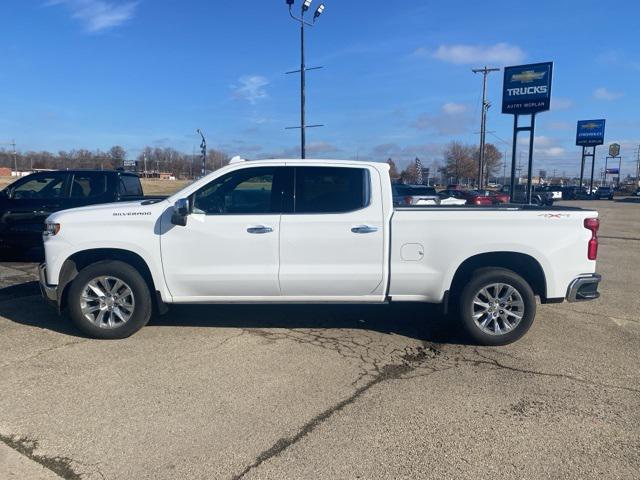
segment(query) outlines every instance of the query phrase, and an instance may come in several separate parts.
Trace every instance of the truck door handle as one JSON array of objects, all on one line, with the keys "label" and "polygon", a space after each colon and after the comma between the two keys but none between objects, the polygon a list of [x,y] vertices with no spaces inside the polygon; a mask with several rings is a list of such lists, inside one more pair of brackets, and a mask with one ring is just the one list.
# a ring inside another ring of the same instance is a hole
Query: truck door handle
[{"label": "truck door handle", "polygon": [[350,228],[353,233],[363,234],[376,232],[378,229],[377,227],[366,225],[360,225]]},{"label": "truck door handle", "polygon": [[262,225],[258,225],[256,226],[251,226],[247,228],[247,232],[253,234],[260,234],[269,233],[273,232],[273,231],[272,227]]}]

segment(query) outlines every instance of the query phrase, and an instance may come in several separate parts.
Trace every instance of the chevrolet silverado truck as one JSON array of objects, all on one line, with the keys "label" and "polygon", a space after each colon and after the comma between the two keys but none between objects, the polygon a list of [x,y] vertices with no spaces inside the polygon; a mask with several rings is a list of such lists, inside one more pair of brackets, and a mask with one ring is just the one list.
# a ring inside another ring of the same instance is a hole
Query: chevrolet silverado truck
[{"label": "chevrolet silverado truck", "polygon": [[40,266],[40,283],[43,295],[89,336],[106,339],[125,338],[143,327],[154,313],[163,313],[169,304],[262,303],[353,303],[420,302],[442,304],[447,315],[457,320],[472,341],[486,345],[508,344],[523,336],[531,326],[536,312],[536,296],[543,303],[597,299],[600,276],[596,274],[598,217],[595,211],[572,208],[500,204],[489,206],[394,206],[388,164],[372,162],[328,160],[237,161],[208,175],[166,199],[96,205],[54,213],[47,220],[44,235],[46,262]]},{"label": "chevrolet silverado truck", "polygon": [[142,199],[143,192],[139,177],[133,173],[115,170],[63,170],[59,171],[44,171],[31,174],[19,179],[0,191],[0,247],[9,252],[6,256],[13,259],[21,253],[35,252],[42,256],[42,235],[45,219],[52,213],[60,210],[95,204]]}]

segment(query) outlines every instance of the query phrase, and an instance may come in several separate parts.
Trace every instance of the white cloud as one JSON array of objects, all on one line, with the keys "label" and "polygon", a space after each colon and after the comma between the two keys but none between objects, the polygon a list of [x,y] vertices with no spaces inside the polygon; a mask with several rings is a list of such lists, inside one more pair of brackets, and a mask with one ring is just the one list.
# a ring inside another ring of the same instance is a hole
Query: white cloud
[{"label": "white cloud", "polygon": [[[561,142],[557,139],[545,136],[535,136],[534,141],[534,156],[549,158],[557,158],[566,156],[567,150],[562,146]],[[524,148],[523,151],[528,150],[528,138],[525,136],[519,138],[518,143]]]},{"label": "white cloud", "polygon": [[400,167],[400,164],[414,160],[417,157],[423,160],[423,162],[429,162],[433,160],[440,160],[442,156],[444,148],[443,144],[433,143],[428,143],[422,144],[401,146],[396,143],[384,143],[373,147],[366,157],[374,161],[384,161],[391,157]]},{"label": "white cloud", "polygon": [[[525,57],[525,53],[520,47],[503,42],[492,45],[472,45],[466,44],[444,45],[439,46],[432,56],[440,60],[456,64],[482,64],[480,63],[503,65],[520,63]],[[414,52],[418,55],[423,55],[427,52],[423,47]]]},{"label": "white cloud", "polygon": [[598,100],[602,100],[607,101],[615,100],[621,98],[624,94],[621,92],[615,92],[611,91],[604,87],[600,87],[593,91],[593,97]]},{"label": "white cloud", "polygon": [[468,110],[467,106],[463,104],[451,103],[445,103],[442,107],[443,112],[447,114],[457,114],[464,113]]},{"label": "white cloud", "polygon": [[263,99],[268,97],[265,87],[270,83],[265,77],[256,75],[251,75],[249,76],[243,76],[238,79],[239,85],[232,86],[233,90],[233,94],[235,98],[243,99],[254,105],[258,100]]},{"label": "white cloud", "polygon": [[87,32],[94,33],[98,33],[121,25],[133,18],[138,1],[115,2],[100,0],[51,0],[45,4],[51,6],[62,5],[68,8],[71,12],[73,18],[82,22]]},{"label": "white cloud", "polygon": [[597,62],[607,66],[626,69],[631,69],[636,71],[640,71],[640,61],[636,58],[620,50],[609,50],[601,53],[595,57]]},{"label": "white cloud", "polygon": [[551,122],[548,126],[550,129],[564,131],[569,131],[575,128],[575,124],[571,124],[567,122],[557,121],[559,122]]},{"label": "white cloud", "polygon": [[412,126],[419,130],[433,130],[442,135],[458,135],[466,132],[471,124],[472,120],[468,113],[468,106],[463,104],[451,103],[442,104],[441,112],[435,114],[427,113],[423,113],[413,122]]},{"label": "white cloud", "polygon": [[560,97],[553,97],[551,103],[551,109],[554,110],[563,110],[568,109],[572,107],[574,103],[571,99]]}]

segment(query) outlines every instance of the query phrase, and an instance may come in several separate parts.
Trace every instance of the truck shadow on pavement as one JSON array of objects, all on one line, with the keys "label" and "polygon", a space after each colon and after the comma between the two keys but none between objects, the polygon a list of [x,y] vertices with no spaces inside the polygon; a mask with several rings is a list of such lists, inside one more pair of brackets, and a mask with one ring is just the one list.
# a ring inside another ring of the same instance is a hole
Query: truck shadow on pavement
[{"label": "truck shadow on pavement", "polygon": [[[223,305],[172,305],[167,314],[153,317],[149,323],[149,327],[184,327],[259,329],[341,329],[366,330],[393,335],[399,335],[426,342],[447,343],[468,343],[457,331],[454,319],[443,315],[441,307],[436,305],[399,303],[378,305],[330,304],[315,304],[293,305],[289,304]],[[65,315],[60,316],[41,299],[37,282],[25,282],[0,289],[0,316],[18,324],[45,329],[72,336],[85,337]]]},{"label": "truck shadow on pavement", "polygon": [[407,304],[364,305],[344,304],[307,304],[293,305],[289,304],[231,305],[173,305],[167,315],[154,317],[148,325],[163,327],[168,326],[213,327],[252,329],[346,329],[375,331],[383,334],[400,335],[422,341],[441,343],[465,343],[465,339],[457,332],[455,320],[444,315],[440,306],[424,304]]}]

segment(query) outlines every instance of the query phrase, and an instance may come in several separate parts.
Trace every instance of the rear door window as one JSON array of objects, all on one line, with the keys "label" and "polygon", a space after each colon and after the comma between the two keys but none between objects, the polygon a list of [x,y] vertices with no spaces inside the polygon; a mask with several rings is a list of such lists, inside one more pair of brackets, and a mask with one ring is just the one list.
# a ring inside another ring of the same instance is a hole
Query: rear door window
[{"label": "rear door window", "polygon": [[142,196],[143,193],[140,181],[137,176],[129,175],[121,175],[119,182],[119,195],[123,197],[132,196]]},{"label": "rear door window", "polygon": [[95,172],[87,172],[85,173],[74,173],[73,180],[71,186],[71,198],[80,199],[97,197],[105,195],[107,192],[107,175]]},{"label": "rear door window", "polygon": [[370,200],[370,182],[368,170],[363,168],[335,167],[296,167],[295,172],[295,213],[342,213],[356,210],[366,207]]}]

